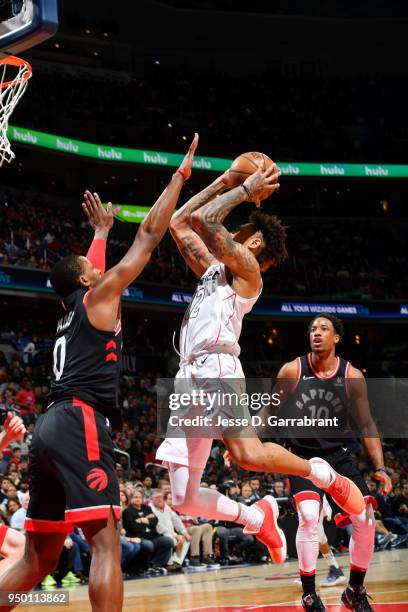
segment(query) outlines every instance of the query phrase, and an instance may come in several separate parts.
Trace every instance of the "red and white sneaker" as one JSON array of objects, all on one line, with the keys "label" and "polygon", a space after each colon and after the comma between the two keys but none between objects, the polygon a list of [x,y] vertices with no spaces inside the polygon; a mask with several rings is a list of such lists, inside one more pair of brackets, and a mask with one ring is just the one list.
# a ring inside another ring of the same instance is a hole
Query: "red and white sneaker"
[{"label": "red and white sneaker", "polygon": [[268,495],[263,498],[254,504],[264,515],[264,519],[260,528],[258,531],[254,531],[246,526],[243,530],[244,534],[253,535],[267,547],[270,555],[274,563],[279,564],[285,561],[287,554],[287,547],[285,534],[278,525],[279,510],[278,505],[274,497]]},{"label": "red and white sneaker", "polygon": [[319,462],[326,464],[331,471],[332,479],[330,486],[322,486],[322,484],[316,477],[312,481],[313,483],[330,495],[337,505],[349,514],[358,515],[362,513],[366,507],[363,495],[356,485],[348,478],[337,473],[325,460],[318,457],[313,458],[309,461],[315,463]]}]

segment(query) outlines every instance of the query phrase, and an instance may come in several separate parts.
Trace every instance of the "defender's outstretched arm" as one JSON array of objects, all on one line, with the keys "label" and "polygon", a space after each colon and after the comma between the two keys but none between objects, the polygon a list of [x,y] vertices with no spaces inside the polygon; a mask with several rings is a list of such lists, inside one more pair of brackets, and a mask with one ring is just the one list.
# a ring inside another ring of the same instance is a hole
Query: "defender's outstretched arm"
[{"label": "defender's outstretched arm", "polygon": [[[88,315],[93,325],[100,329],[105,329],[108,320],[112,319],[112,313],[117,311],[121,295],[126,288],[142,271],[149,261],[152,253],[164,235],[167,229],[184,182],[191,176],[191,170],[195,152],[198,142],[198,135],[197,133],[178,171],[174,173],[172,179],[149,212],[139,228],[133,243],[126,254],[117,265],[107,271],[101,280],[91,292],[88,301]],[[115,321],[111,320],[113,326]]]}]

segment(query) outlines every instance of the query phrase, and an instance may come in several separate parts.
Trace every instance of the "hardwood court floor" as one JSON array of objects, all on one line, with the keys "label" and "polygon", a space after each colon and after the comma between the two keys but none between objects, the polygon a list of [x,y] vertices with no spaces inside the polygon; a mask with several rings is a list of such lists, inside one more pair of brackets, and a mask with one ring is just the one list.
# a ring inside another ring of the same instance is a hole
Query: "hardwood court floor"
[{"label": "hardwood court floor", "polygon": [[[214,612],[242,612],[246,611],[279,612],[300,611],[300,587],[294,583],[297,573],[297,563],[292,561],[280,566],[254,566],[193,573],[174,574],[169,576],[125,582],[125,595],[124,610],[131,612]],[[408,612],[408,549],[376,553],[367,577],[368,590],[373,599],[372,605],[376,612]],[[58,606],[25,606],[21,609],[27,612],[52,611],[87,612],[91,609],[87,597],[87,587],[76,587],[71,591],[69,608]],[[338,605],[343,586],[319,589],[328,612],[346,612],[345,608]],[[319,559],[317,582],[327,574],[327,567],[323,561]],[[346,575],[348,570],[348,557],[340,557],[339,560]]]}]

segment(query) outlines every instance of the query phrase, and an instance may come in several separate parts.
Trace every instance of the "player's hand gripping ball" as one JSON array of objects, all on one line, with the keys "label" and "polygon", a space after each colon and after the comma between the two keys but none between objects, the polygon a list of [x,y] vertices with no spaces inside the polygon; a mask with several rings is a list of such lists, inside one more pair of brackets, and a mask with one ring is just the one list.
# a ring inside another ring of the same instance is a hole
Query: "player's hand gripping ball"
[{"label": "player's hand gripping ball", "polygon": [[246,152],[246,153],[239,155],[232,163],[229,169],[225,174],[228,187],[233,188],[239,186],[261,166],[265,170],[274,164],[273,160],[263,153],[257,152]]}]

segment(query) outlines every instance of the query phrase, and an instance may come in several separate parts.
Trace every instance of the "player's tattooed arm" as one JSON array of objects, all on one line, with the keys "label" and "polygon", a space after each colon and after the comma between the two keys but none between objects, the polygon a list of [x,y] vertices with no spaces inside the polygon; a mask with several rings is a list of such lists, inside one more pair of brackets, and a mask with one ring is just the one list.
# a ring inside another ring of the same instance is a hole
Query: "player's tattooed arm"
[{"label": "player's tattooed arm", "polygon": [[243,201],[248,200],[248,196],[242,185],[224,194],[215,200],[211,201],[201,209],[192,214],[192,223],[193,227],[202,239],[208,248],[215,257],[229,266],[233,272],[239,269],[244,273],[253,273],[259,270],[259,266],[255,258],[250,251],[238,243],[234,241],[232,234],[223,226],[223,221],[227,214]]},{"label": "player's tattooed arm", "polygon": [[209,267],[218,261],[209,251],[202,240],[194,230],[187,226],[184,228],[178,228],[176,232],[171,226],[170,229],[171,233],[177,245],[179,251],[185,261],[191,270],[198,276],[202,276]]},{"label": "player's tattooed arm", "polygon": [[191,214],[216,197],[228,188],[228,184],[226,174],[223,174],[216,179],[208,186],[188,200],[181,208],[175,211],[172,218],[172,224],[183,222],[191,224]]},{"label": "player's tattooed arm", "polygon": [[185,203],[181,208],[174,213],[170,223],[170,231],[184,260],[193,272],[198,276],[202,276],[208,267],[217,262],[216,258],[211,254],[203,241],[191,227],[191,214],[200,208],[214,198],[220,195],[228,187],[226,175],[221,175],[212,183]]},{"label": "player's tattooed arm", "polygon": [[275,165],[271,165],[266,171],[262,168],[246,179],[242,186],[237,187],[206,204],[191,215],[193,227],[201,237],[212,254],[229,268],[233,274],[235,280],[243,279],[248,286],[240,288],[240,294],[246,297],[254,297],[261,287],[261,280],[259,264],[251,251],[235,240],[230,232],[223,226],[223,221],[230,212],[243,201],[252,201],[259,205],[262,200],[266,198],[279,188],[278,180],[280,175]]},{"label": "player's tattooed arm", "polygon": [[367,385],[363,373],[357,369],[351,366],[348,381],[349,393],[354,416],[360,430],[362,442],[365,450],[370,459],[375,470],[375,478],[382,481],[384,486],[384,491],[387,495],[392,489],[392,483],[387,473],[383,471],[384,465],[384,458],[381,440],[376,424],[372,416],[367,395]]}]

